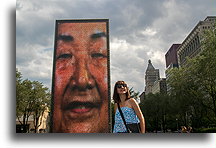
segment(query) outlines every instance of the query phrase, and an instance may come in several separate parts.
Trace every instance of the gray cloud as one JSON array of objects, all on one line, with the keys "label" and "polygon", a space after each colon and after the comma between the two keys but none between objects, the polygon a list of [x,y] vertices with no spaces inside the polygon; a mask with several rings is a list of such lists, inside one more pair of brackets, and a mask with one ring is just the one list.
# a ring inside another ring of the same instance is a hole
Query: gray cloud
[{"label": "gray cloud", "polygon": [[152,1],[146,0],[94,0],[96,1],[88,0],[65,0],[59,1],[41,0],[33,1],[17,0],[16,22],[16,56],[17,68],[19,68],[25,78],[41,81],[51,89],[52,66],[52,62],[54,42],[55,20],[60,19],[74,19],[97,18],[108,18],[110,21],[110,31],[111,77],[111,90],[116,80],[124,80],[137,91],[143,92],[144,88],[144,76],[148,63],[148,59],[151,59],[154,66],[159,69],[161,77],[164,77],[165,65],[165,53],[173,43],[181,43],[199,21],[205,19],[206,16],[216,14],[214,7],[213,1],[209,0],[204,1],[202,0],[180,0],[163,0],[165,1],[157,0]]}]

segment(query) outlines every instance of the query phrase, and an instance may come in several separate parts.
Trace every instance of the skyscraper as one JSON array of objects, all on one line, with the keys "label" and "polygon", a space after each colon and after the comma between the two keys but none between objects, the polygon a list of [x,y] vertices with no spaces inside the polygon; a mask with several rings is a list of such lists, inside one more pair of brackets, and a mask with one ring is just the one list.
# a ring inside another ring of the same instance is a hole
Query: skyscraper
[{"label": "skyscraper", "polygon": [[177,51],[177,48],[182,44],[173,44],[170,48],[165,55],[166,64],[166,68],[170,67],[170,66],[174,65],[174,67],[178,67]]},{"label": "skyscraper", "polygon": [[[174,68],[178,68],[178,62],[177,55],[177,51],[178,47],[182,44],[173,44],[169,49],[165,55],[166,65],[166,70],[165,72],[166,76],[166,80],[169,80],[169,76],[170,76],[169,70]],[[167,85],[166,83],[167,87],[167,92],[169,95],[171,88],[168,83]]]},{"label": "skyscraper", "polygon": [[190,33],[185,39],[182,44],[178,47],[177,52],[178,59],[178,63],[180,67],[184,67],[186,62],[186,57],[191,58],[192,58],[199,54],[202,50],[201,46],[203,32],[206,30],[213,29],[214,25],[215,27],[216,16],[207,16],[205,20],[204,21],[200,21]]},{"label": "skyscraper", "polygon": [[151,60],[148,60],[148,66],[146,70],[145,77],[145,84],[146,82],[145,91],[145,95],[147,95],[147,94],[152,92],[152,88],[154,84],[154,82],[160,79],[159,70],[160,69],[155,69],[151,62]]}]

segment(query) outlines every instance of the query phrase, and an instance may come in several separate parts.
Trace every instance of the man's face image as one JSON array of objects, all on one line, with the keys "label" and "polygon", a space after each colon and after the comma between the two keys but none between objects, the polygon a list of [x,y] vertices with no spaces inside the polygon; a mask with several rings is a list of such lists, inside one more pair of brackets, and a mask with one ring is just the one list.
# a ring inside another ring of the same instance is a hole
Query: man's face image
[{"label": "man's face image", "polygon": [[53,132],[74,133],[84,133],[105,132],[109,132],[108,123],[109,114],[108,111],[108,83],[107,54],[107,31],[105,22],[66,22],[62,23],[58,23],[57,26],[58,33],[56,38],[57,42],[56,47],[55,63],[54,94],[53,123]]}]

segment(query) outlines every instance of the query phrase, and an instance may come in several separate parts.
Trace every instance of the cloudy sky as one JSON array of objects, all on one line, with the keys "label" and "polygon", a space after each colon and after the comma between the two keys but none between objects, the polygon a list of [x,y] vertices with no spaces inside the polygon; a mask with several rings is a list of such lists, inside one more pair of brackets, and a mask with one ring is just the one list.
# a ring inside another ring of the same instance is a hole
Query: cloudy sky
[{"label": "cloudy sky", "polygon": [[51,88],[52,72],[53,62],[54,40],[55,20],[62,19],[84,19],[107,18],[110,22],[110,33],[111,89],[117,80],[125,80],[135,91],[143,92],[145,84],[144,77],[148,62],[150,58],[154,67],[160,70],[160,76],[165,78],[165,54],[172,44],[177,43],[181,43],[200,20],[204,20],[207,16],[216,14],[215,4],[213,0],[142,0],[17,0],[16,9],[16,66],[23,75],[23,79],[28,79],[41,81],[46,87]]}]

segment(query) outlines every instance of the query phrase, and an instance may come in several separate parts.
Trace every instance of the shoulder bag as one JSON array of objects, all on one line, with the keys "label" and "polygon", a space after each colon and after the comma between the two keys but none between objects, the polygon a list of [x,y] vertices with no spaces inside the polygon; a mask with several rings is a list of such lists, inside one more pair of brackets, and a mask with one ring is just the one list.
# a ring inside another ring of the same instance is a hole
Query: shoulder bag
[{"label": "shoulder bag", "polygon": [[138,123],[126,124],[126,122],[124,116],[120,107],[119,103],[117,103],[118,107],[118,109],[122,118],[126,128],[128,134],[129,133],[140,133],[140,124]]}]

